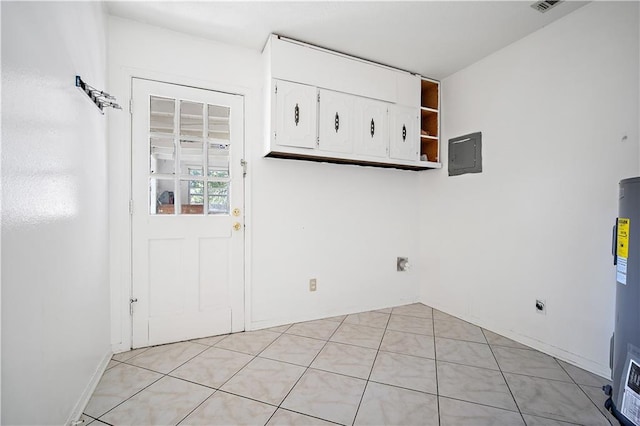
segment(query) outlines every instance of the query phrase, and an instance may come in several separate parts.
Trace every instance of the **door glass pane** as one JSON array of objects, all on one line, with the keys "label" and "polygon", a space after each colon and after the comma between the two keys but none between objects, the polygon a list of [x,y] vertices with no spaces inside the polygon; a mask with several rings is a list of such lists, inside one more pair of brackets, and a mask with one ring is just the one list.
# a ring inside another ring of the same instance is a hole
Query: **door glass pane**
[{"label": "door glass pane", "polygon": [[184,136],[203,137],[204,123],[203,108],[203,104],[187,101],[180,101],[180,135]]},{"label": "door glass pane", "polygon": [[150,137],[150,174],[175,174],[175,148],[173,139],[167,138]]},{"label": "door glass pane", "polygon": [[229,214],[229,182],[208,182],[208,214]]},{"label": "door glass pane", "polygon": [[229,177],[229,145],[209,142],[208,145],[208,177]]},{"label": "door glass pane", "polygon": [[150,132],[174,134],[175,100],[166,98],[151,96],[150,99]]},{"label": "door glass pane", "polygon": [[230,140],[229,119],[230,108],[228,107],[208,104],[208,138],[227,142]]},{"label": "door glass pane", "polygon": [[153,215],[158,214],[174,214],[175,211],[174,206],[174,196],[175,192],[174,185],[174,180],[170,179],[165,179],[151,178],[149,188],[150,194],[149,201],[150,199],[149,213]]},{"label": "door glass pane", "polygon": [[180,140],[180,173],[183,175],[192,175],[191,170],[197,169],[200,171],[198,175],[202,175],[203,171],[203,141],[198,141]]},{"label": "door glass pane", "polygon": [[[198,180],[194,178],[193,180],[180,180],[181,198],[181,214],[203,214],[204,196],[204,185],[205,183],[202,179]],[[199,176],[194,172],[194,176]]]}]

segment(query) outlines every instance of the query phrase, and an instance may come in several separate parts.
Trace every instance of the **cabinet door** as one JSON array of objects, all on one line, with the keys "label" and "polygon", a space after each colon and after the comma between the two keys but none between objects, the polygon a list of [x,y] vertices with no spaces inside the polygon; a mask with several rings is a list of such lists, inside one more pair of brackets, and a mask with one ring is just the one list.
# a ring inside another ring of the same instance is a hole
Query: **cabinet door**
[{"label": "cabinet door", "polygon": [[418,129],[419,119],[419,110],[416,108],[411,108],[396,106],[392,106],[390,110],[390,158],[400,160],[419,161],[418,145],[419,139]]},{"label": "cabinet door", "polygon": [[370,156],[387,158],[389,143],[388,110],[389,104],[364,98],[359,98],[357,104],[357,111],[358,125],[357,134],[355,138],[355,153]]},{"label": "cabinet door", "polygon": [[346,153],[353,153],[353,144],[355,121],[355,104],[356,96],[320,89],[319,116],[319,149],[323,151]]},{"label": "cabinet door", "polygon": [[274,140],[277,145],[307,148],[315,148],[316,144],[317,116],[317,89],[311,86],[276,80],[275,85],[275,131]]}]

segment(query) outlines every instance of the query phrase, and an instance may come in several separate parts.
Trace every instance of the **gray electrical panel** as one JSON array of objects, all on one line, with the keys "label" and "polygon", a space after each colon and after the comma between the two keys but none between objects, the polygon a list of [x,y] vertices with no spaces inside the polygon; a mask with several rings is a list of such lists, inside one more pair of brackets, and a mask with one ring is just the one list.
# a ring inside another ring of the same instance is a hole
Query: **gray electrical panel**
[{"label": "gray electrical panel", "polygon": [[482,172],[482,132],[474,133],[454,138],[449,140],[448,150],[449,158],[449,176],[459,175],[469,173],[478,173]]}]

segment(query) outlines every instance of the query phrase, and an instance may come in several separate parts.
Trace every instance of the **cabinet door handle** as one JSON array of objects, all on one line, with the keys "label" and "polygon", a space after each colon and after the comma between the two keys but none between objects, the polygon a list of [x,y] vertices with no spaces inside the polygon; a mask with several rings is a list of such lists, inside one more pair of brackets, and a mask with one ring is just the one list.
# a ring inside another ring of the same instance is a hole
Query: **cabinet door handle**
[{"label": "cabinet door handle", "polygon": [[407,133],[406,127],[407,126],[403,125],[402,132],[402,138],[404,143],[406,141],[406,137]]},{"label": "cabinet door handle", "polygon": [[375,124],[373,118],[371,120],[371,126],[370,133],[371,131],[371,136],[373,139],[375,132]]},{"label": "cabinet door handle", "polygon": [[335,122],[335,129],[336,133],[338,132],[339,128],[339,115],[336,111],[334,122]]},{"label": "cabinet door handle", "polygon": [[299,108],[298,104],[296,104],[294,110],[294,121],[296,126],[298,126],[299,122]]}]

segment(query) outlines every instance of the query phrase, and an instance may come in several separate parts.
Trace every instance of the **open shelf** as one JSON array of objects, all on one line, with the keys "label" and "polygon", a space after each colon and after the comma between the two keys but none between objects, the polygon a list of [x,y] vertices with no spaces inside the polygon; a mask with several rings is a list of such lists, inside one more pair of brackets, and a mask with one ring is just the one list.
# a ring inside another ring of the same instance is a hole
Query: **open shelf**
[{"label": "open shelf", "polygon": [[421,79],[421,92],[420,147],[421,161],[440,163],[439,146],[439,82],[427,79]]}]

